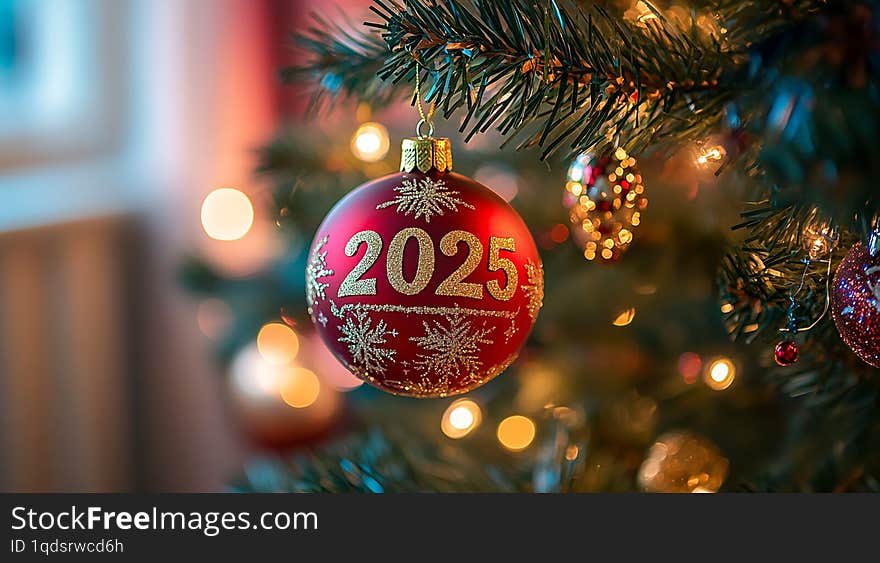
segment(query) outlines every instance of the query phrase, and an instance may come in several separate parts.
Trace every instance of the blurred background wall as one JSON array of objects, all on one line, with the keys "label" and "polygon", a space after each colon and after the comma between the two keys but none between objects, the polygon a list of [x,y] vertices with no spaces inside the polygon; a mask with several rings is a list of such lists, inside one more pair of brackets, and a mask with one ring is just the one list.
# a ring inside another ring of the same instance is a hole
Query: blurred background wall
[{"label": "blurred background wall", "polygon": [[284,38],[310,8],[306,2],[265,0],[0,0],[0,463],[0,491],[218,490],[240,462],[243,446],[225,413],[220,385],[209,344],[198,331],[194,304],[178,287],[174,277],[182,254],[195,251],[211,256],[229,272],[246,274],[279,249],[273,244],[271,219],[258,213],[250,235],[232,244],[207,239],[197,222],[201,200],[212,188],[235,185],[259,201],[260,187],[252,179],[253,149],[270,137],[283,110],[297,105],[296,90],[281,92],[274,74],[284,55]]}]

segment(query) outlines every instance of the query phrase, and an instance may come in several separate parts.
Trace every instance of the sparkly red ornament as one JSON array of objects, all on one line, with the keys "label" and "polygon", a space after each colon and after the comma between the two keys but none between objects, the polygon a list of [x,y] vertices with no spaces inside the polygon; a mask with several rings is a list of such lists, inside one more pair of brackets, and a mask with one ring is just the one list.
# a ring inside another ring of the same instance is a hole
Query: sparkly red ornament
[{"label": "sparkly red ornament", "polygon": [[857,356],[873,367],[880,367],[880,252],[869,252],[877,246],[873,242],[878,238],[872,234],[872,242],[868,246],[858,243],[849,251],[840,264],[834,277],[831,292],[831,308],[834,321],[840,335],[844,341]]},{"label": "sparkly red ornament", "polygon": [[796,363],[799,357],[799,349],[797,344],[791,340],[783,340],[776,345],[774,355],[776,363],[781,366],[788,366]]},{"label": "sparkly red ornament", "polygon": [[563,202],[569,212],[573,240],[581,247],[587,260],[598,259],[605,263],[616,262],[628,248],[633,239],[633,233],[641,221],[641,214],[648,204],[642,177],[636,164],[636,160],[622,148],[618,148],[611,153],[600,155],[585,153],[578,156],[569,168]]},{"label": "sparkly red ornament", "polygon": [[306,275],[309,313],[321,337],[335,356],[357,376],[389,393],[417,397],[441,397],[463,393],[483,384],[505,370],[516,358],[535,321],[543,300],[543,269],[532,236],[517,212],[492,190],[467,177],[451,172],[451,155],[448,139],[421,138],[404,140],[401,172],[362,184],[335,205],[315,234]]}]

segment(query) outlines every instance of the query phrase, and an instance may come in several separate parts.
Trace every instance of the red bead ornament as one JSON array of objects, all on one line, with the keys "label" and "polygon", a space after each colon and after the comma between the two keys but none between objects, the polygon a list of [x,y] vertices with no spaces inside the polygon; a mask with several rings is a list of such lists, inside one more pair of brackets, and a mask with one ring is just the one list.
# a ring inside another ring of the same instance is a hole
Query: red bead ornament
[{"label": "red bead ornament", "polygon": [[776,345],[774,355],[776,363],[781,366],[788,366],[796,363],[799,357],[799,349],[797,344],[791,340],[783,340]]},{"label": "red bead ornament", "polygon": [[841,262],[834,277],[831,290],[831,306],[834,322],[842,339],[857,356],[873,367],[880,367],[880,252],[871,255],[867,246],[857,242]]},{"label": "red bead ornament", "polygon": [[353,190],[333,208],[315,234],[306,275],[308,310],[319,334],[335,356],[359,378],[390,393],[415,397],[442,397],[466,392],[496,377],[515,360],[534,323],[543,301],[543,268],[531,234],[517,212],[492,190],[465,176],[451,172],[451,155],[448,139],[419,138],[404,140],[401,172],[371,181]]}]

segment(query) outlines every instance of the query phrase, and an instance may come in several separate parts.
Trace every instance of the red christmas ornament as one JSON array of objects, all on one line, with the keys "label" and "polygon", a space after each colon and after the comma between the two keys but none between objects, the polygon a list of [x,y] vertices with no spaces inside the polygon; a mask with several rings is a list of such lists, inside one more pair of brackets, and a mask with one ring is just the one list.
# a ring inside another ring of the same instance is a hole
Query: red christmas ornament
[{"label": "red christmas ornament", "polygon": [[[834,321],[840,335],[844,341],[857,356],[873,367],[880,367],[880,252],[871,253],[868,248],[876,248],[875,244],[864,245],[858,242],[848,253],[840,264],[833,280],[831,295],[831,308]],[[877,237],[872,235],[872,241]]]},{"label": "red christmas ornament", "polygon": [[533,240],[521,217],[498,195],[470,178],[451,172],[451,155],[448,139],[421,138],[404,140],[401,172],[365,183],[351,192],[333,208],[315,234],[306,275],[309,312],[319,334],[336,357],[355,374],[374,386],[395,394],[417,397],[442,397],[466,392],[496,377],[515,360],[536,319],[543,300],[543,268]]},{"label": "red christmas ornament", "polygon": [[797,344],[791,340],[783,340],[776,345],[774,357],[777,364],[781,366],[788,366],[796,363],[799,357],[799,349]]}]

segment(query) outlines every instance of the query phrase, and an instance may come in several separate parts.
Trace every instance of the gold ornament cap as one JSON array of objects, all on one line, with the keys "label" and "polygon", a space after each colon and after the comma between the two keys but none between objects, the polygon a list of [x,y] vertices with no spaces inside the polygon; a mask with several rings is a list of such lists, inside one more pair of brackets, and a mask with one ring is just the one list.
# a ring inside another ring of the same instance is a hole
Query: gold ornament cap
[{"label": "gold ornament cap", "polygon": [[447,172],[452,170],[452,159],[451,144],[449,138],[435,138],[428,135],[403,139],[402,146],[400,171],[409,173],[415,170],[426,173],[433,168],[440,172]]}]

